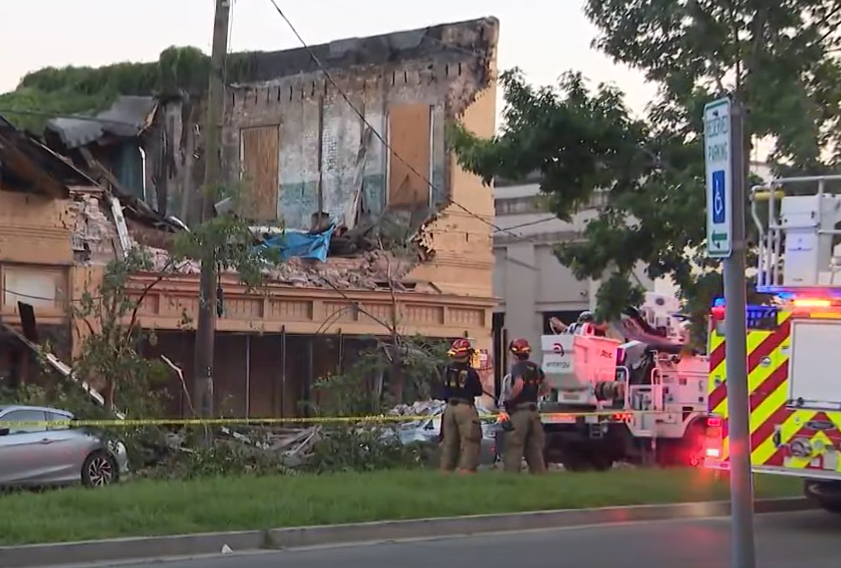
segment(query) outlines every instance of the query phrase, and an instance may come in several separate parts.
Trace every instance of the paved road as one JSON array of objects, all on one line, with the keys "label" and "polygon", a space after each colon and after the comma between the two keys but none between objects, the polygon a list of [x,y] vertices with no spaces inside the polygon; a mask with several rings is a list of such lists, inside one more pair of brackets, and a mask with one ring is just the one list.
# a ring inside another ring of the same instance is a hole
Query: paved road
[{"label": "paved road", "polygon": [[[121,564],[122,568],[274,568],[291,565],[297,568],[356,568],[389,567],[396,568],[461,567],[471,565],[484,568],[510,568],[515,565],[530,568],[557,568],[562,565],[580,568],[603,568],[607,566],[634,565],[652,568],[729,568],[729,518],[703,520],[586,527],[444,539],[291,550],[243,555],[236,554],[188,560],[157,561],[153,564]],[[841,516],[812,511],[803,513],[757,516],[758,568],[790,568],[795,565],[812,568],[837,568],[841,563],[838,541],[841,536]]]}]

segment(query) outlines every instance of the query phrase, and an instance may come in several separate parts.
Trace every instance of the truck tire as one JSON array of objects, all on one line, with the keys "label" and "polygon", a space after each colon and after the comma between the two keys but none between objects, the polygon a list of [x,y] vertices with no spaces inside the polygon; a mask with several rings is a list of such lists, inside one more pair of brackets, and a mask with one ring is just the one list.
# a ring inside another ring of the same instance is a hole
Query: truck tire
[{"label": "truck tire", "polygon": [[836,514],[841,514],[841,500],[831,499],[816,499],[817,504],[824,510],[831,513]]},{"label": "truck tire", "polygon": [[831,513],[841,514],[841,483],[837,482],[828,482],[812,480],[806,480],[804,484],[804,493],[806,498],[824,510]]}]

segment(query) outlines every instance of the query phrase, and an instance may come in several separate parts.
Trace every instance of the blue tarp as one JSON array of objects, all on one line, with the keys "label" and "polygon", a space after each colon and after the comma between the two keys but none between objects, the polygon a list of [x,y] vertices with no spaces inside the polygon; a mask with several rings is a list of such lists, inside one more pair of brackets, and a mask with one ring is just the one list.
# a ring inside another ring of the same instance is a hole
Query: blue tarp
[{"label": "blue tarp", "polygon": [[279,249],[282,262],[294,257],[313,259],[325,262],[327,258],[330,241],[334,232],[335,226],[333,225],[323,232],[316,234],[286,231],[280,234],[267,239],[262,246],[268,248]]}]

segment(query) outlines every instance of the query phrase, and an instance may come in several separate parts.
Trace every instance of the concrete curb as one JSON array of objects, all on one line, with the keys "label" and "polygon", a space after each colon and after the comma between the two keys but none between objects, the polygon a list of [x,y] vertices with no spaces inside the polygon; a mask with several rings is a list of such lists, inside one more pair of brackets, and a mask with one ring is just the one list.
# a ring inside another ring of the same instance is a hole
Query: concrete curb
[{"label": "concrete curb", "polygon": [[[448,536],[612,523],[701,518],[730,515],[730,505],[728,501],[548,511],[360,523],[158,537],[143,537],[0,548],[0,565],[4,568],[18,568],[155,558],[170,556],[189,556],[219,553],[225,544],[237,552],[261,549],[274,549],[383,540]],[[804,498],[758,500],[755,504],[756,513],[794,512],[816,508]]]}]

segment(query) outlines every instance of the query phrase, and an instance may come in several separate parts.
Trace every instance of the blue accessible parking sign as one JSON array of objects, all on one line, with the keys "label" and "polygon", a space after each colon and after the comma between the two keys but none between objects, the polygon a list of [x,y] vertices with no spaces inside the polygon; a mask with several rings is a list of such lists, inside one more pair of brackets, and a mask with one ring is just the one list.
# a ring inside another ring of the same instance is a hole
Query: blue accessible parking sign
[{"label": "blue accessible parking sign", "polygon": [[712,203],[712,219],[714,224],[722,224],[726,222],[725,174],[724,170],[712,171]]}]

